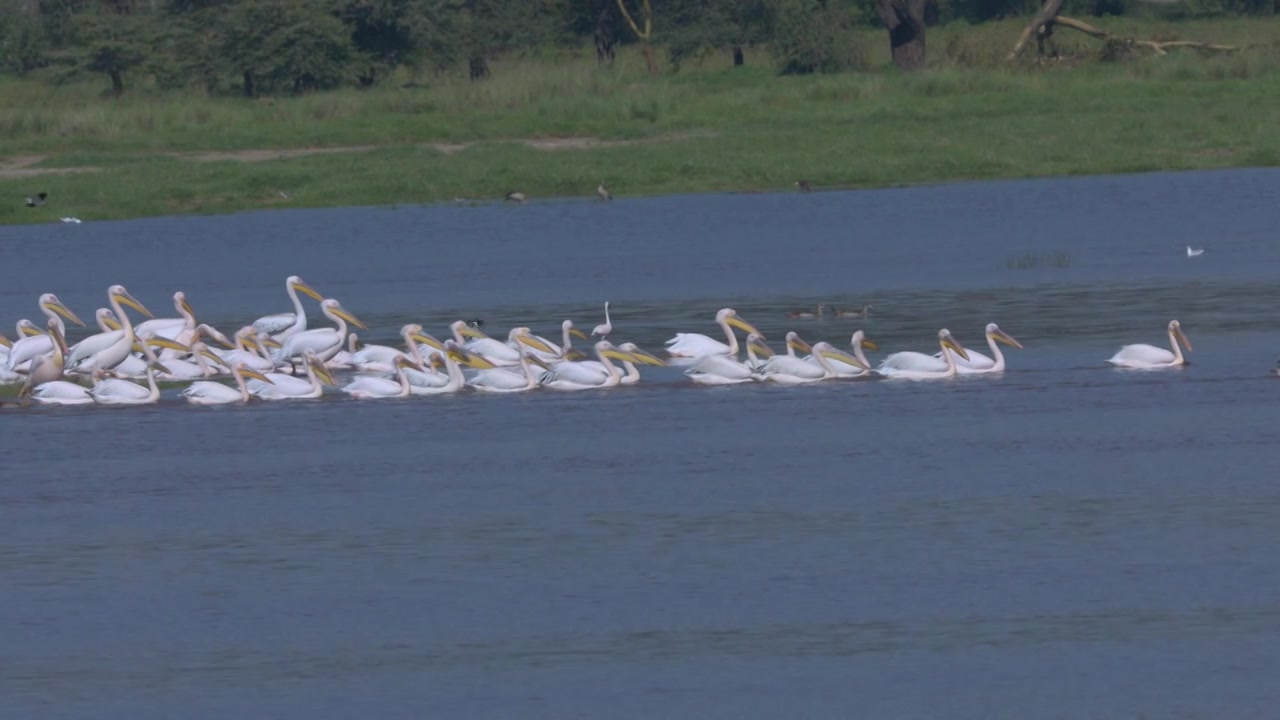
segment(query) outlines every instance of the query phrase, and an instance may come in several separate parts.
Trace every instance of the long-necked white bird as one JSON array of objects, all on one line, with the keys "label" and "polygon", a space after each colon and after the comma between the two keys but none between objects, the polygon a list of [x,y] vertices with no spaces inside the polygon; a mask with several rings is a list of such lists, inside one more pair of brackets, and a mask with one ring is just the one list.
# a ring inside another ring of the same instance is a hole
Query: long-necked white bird
[{"label": "long-necked white bird", "polygon": [[[583,363],[569,361],[557,363],[539,377],[539,382],[542,386],[557,390],[581,390],[607,388],[619,385],[623,376],[622,371],[611,361],[634,362],[637,358],[622,351],[606,340],[595,342],[593,349],[596,356],[598,365],[587,366]],[[603,369],[603,375],[596,369]]]},{"label": "long-necked white bird", "polygon": [[[638,383],[640,379],[640,375],[637,363],[654,366],[667,366],[665,362],[650,353],[639,348],[635,343],[628,342],[618,346],[617,349],[630,356],[629,360],[622,360],[624,372],[618,384],[631,385]],[[577,372],[587,370],[593,371],[595,375],[603,377],[609,373],[602,362],[588,359],[571,362],[578,370],[570,372]]]},{"label": "long-necked white bird", "polygon": [[386,378],[370,376],[360,376],[341,388],[343,392],[357,399],[379,399],[408,397],[412,392],[412,387],[405,373],[406,369],[422,369],[406,356],[400,356],[393,361],[396,369],[396,380],[391,380]]},{"label": "long-necked white bird", "polygon": [[418,342],[443,352],[444,346],[437,339],[423,333],[423,327],[416,323],[409,323],[401,327],[400,335],[405,344],[406,351],[391,346],[368,344],[353,354],[351,363],[353,367],[363,372],[376,373],[396,373],[395,360],[401,357],[407,357],[415,361],[415,365],[421,365],[423,361],[419,348]]},{"label": "long-necked white bird", "polygon": [[[999,346],[999,343],[1022,349],[1022,344],[999,328],[996,323],[989,323],[983,330],[989,347],[992,353],[992,358],[971,349],[968,350],[968,358],[953,358],[957,369],[957,374],[991,374],[1003,372],[1006,367],[1005,357]],[[933,357],[942,360],[942,350]]]},{"label": "long-necked white bird", "polygon": [[466,351],[460,348],[454,340],[445,340],[445,354],[432,354],[429,359],[430,369],[423,371],[408,368],[404,371],[411,384],[411,394],[416,395],[432,395],[458,392],[466,386],[466,378],[458,363],[468,359]]},{"label": "long-necked white bird", "polygon": [[610,307],[610,302],[606,301],[604,305],[605,322],[596,326],[592,331],[592,335],[600,337],[602,339],[606,339],[613,329],[609,313]]},{"label": "long-necked white bird", "polygon": [[263,316],[254,321],[253,326],[257,331],[267,334],[281,341],[290,336],[307,329],[307,321],[304,309],[297,293],[301,291],[321,303],[325,298],[295,274],[286,278],[286,290],[295,311]]},{"label": "long-necked white bird", "polygon": [[[548,354],[554,354],[553,349],[533,336],[528,327],[515,327],[510,330],[506,342],[499,341],[468,325],[462,321],[455,321],[450,327],[455,339],[469,354],[481,357],[490,364],[500,367],[516,365],[522,363],[521,358],[527,353],[527,349],[539,350]],[[466,337],[474,338],[467,342]]]},{"label": "long-necked white bird", "polygon": [[272,360],[278,366],[296,361],[301,361],[305,350],[312,349],[321,360],[326,362],[342,348],[346,340],[348,322],[362,329],[368,328],[365,324],[341,306],[336,299],[328,298],[321,301],[321,312],[335,323],[336,327],[306,330],[289,335],[283,342],[281,348],[272,353]]},{"label": "long-necked white bird", "polygon": [[[189,352],[193,360],[174,358],[163,360],[166,367],[159,379],[163,381],[182,381],[200,379],[213,376],[219,374],[220,370],[218,366],[224,367],[227,371],[231,371],[232,365],[219,356],[213,353],[205,343],[198,341],[190,345]],[[149,345],[155,345],[154,339]]]},{"label": "long-necked white bird", "polygon": [[685,358],[698,358],[710,355],[736,356],[739,350],[738,341],[733,331],[735,327],[749,334],[757,334],[764,337],[754,326],[739,317],[733,308],[723,308],[717,312],[715,321],[722,329],[728,342],[721,342],[699,333],[678,333],[664,343],[667,351],[672,357]]},{"label": "long-necked white bird", "polygon": [[517,367],[496,367],[487,362],[487,358],[470,353],[471,366],[483,368],[486,363],[490,366],[475,374],[468,382],[468,386],[480,392],[491,393],[508,393],[532,390],[538,387],[538,376],[531,365],[537,365],[543,370],[549,370],[550,366],[541,360],[530,355],[525,345],[520,345],[521,360]]},{"label": "long-necked white bird", "polygon": [[88,387],[65,380],[56,380],[41,384],[29,392],[31,399],[41,404],[62,405],[82,405],[93,404],[94,400]]},{"label": "long-necked white bird", "polygon": [[[47,333],[41,333],[37,330],[33,335],[19,335],[19,339],[11,347],[3,368],[11,373],[23,369],[23,365],[38,356],[47,355],[54,350],[54,342]],[[59,330],[65,339],[66,330],[63,318],[83,327],[84,323],[52,293],[46,293],[39,297],[39,307],[49,320],[55,321]]]},{"label": "long-necked white bird", "polygon": [[269,382],[253,379],[248,381],[247,386],[250,393],[264,400],[272,401],[319,398],[324,394],[324,385],[336,385],[334,379],[325,365],[312,350],[305,350],[304,358],[305,379],[282,373],[264,373]]},{"label": "long-necked white bird", "polygon": [[1107,362],[1118,367],[1132,369],[1156,369],[1178,367],[1188,364],[1183,355],[1182,350],[1183,345],[1189,353],[1192,349],[1191,343],[1181,329],[1179,321],[1175,319],[1168,324],[1168,335],[1172,351],[1146,344],[1135,344],[1123,346],[1113,357],[1109,358]]},{"label": "long-necked white bird", "polygon": [[[879,367],[878,372],[888,378],[921,380],[928,379],[938,379],[954,377],[957,373],[955,357],[968,359],[968,352],[951,334],[945,327],[938,332],[939,345],[945,356],[941,361],[943,366],[939,367],[939,359],[924,353],[909,351],[894,353],[885,358]],[[949,349],[954,350],[955,356],[945,351]]]},{"label": "long-necked white bird", "polygon": [[[107,377],[96,382],[90,393],[95,403],[103,405],[128,405],[151,404],[158,402],[160,393],[156,380],[156,371],[168,373],[168,368],[158,362],[150,362],[147,367],[145,374],[147,384],[144,386],[132,381],[115,377]],[[101,371],[110,375],[113,371]]]},{"label": "long-necked white bird", "polygon": [[864,369],[870,369],[855,356],[840,350],[826,342],[818,342],[812,346],[797,337],[789,340],[789,349],[799,352],[809,352],[812,360],[799,357],[793,354],[772,356],[757,369],[758,379],[789,385],[812,383],[839,377],[840,373],[831,365],[830,359],[835,358],[843,364]]},{"label": "long-necked white bird", "polygon": [[589,336],[576,327],[571,319],[565,319],[561,325],[562,331],[560,345],[542,336],[536,335],[532,336],[548,347],[551,352],[547,352],[531,347],[531,354],[548,363],[553,363],[580,358],[586,358],[585,354],[572,349],[572,337],[577,337],[583,340],[589,340]]},{"label": "long-necked white bird", "polygon": [[[850,345],[852,349],[852,355],[859,361],[858,365],[846,363],[842,359],[827,356],[827,364],[842,378],[857,378],[877,375],[876,371],[872,369],[870,363],[865,354],[864,349],[878,350],[878,345],[866,337],[863,330],[857,330],[851,335]],[[806,361],[817,363],[816,359],[809,357]]]},{"label": "long-necked white bird", "polygon": [[237,387],[233,388],[219,382],[211,381],[195,381],[180,393],[190,404],[205,405],[215,405],[248,402],[251,396],[246,385],[246,378],[252,378],[267,382],[271,382],[265,375],[248,367],[244,362],[234,364],[232,375]]},{"label": "long-necked white bird", "polygon": [[108,299],[116,318],[121,324],[121,329],[95,335],[86,338],[72,348],[66,363],[66,371],[84,374],[100,369],[112,369],[128,357],[136,339],[132,324],[121,306],[122,302],[147,317],[152,317],[152,313],[129,293],[123,285],[113,285],[108,290]]},{"label": "long-necked white bird", "polygon": [[773,351],[763,344],[763,336],[756,332],[749,334],[746,340],[747,361],[737,360],[736,355],[708,354],[699,358],[683,372],[692,381],[699,384],[712,385],[733,384],[756,381],[755,370],[763,361],[760,356],[769,357],[775,356]]},{"label": "long-necked white bird", "polygon": [[54,348],[50,353],[33,358],[29,363],[24,385],[19,396],[29,394],[32,389],[46,383],[62,380],[63,376],[65,355],[67,351],[67,347],[61,331],[61,324],[54,319],[49,319],[47,323],[48,329],[48,336],[53,340]]},{"label": "long-necked white bird", "polygon": [[140,323],[135,328],[135,334],[141,337],[162,337],[188,345],[192,342],[197,328],[197,323],[194,311],[187,300],[184,292],[178,291],[173,294],[174,305],[180,316],[176,318],[153,318]]}]

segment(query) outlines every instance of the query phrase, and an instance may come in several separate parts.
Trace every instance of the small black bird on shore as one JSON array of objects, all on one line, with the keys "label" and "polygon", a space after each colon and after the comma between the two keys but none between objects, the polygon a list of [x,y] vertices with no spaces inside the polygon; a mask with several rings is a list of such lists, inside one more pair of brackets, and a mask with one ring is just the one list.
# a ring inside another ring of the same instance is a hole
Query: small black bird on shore
[{"label": "small black bird on shore", "polygon": [[795,186],[802,192],[810,192],[812,189],[810,182],[806,180],[800,180],[795,182]]},{"label": "small black bird on shore", "polygon": [[33,208],[45,204],[48,194],[45,192],[41,192],[33,196],[26,196],[26,206]]}]

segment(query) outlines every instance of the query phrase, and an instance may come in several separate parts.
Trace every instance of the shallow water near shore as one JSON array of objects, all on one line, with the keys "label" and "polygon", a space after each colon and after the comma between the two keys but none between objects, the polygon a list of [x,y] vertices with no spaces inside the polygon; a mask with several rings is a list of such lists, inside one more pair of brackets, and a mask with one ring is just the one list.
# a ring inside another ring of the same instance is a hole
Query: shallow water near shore
[{"label": "shallow water near shore", "polygon": [[[0,229],[0,320],[7,333],[51,291],[87,320],[111,283],[122,283],[159,316],[173,316],[170,294],[183,289],[201,319],[229,332],[262,314],[289,310],[282,280],[295,273],[368,323],[367,342],[393,343],[401,323],[418,322],[441,338],[449,321],[479,317],[495,335],[518,323],[552,339],[566,316],[589,332],[612,300],[614,337],[656,352],[675,331],[716,333],[715,310],[732,305],[779,349],[786,330],[842,346],[861,328],[883,349],[934,351],[939,327],[986,354],[981,327],[992,320],[1021,341],[1004,375],[935,382],[837,382],[806,386],[694,387],[677,368],[645,368],[639,386],[600,391],[355,402],[337,394],[311,402],[196,409],[167,389],[159,405],[136,408],[0,407],[0,505],[4,696],[14,717],[611,717],[1269,717],[1278,698],[1269,674],[1280,654],[1280,565],[1273,547],[1280,520],[1277,356],[1280,247],[1273,225],[1280,170],[1239,171],[963,184],[884,191],[721,195],[461,207],[356,208]],[[1165,324],[1177,317],[1194,345],[1189,368],[1155,372],[1116,371],[1104,363],[1125,342],[1167,343]],[[872,308],[869,318],[788,319],[784,312],[821,303]]]}]

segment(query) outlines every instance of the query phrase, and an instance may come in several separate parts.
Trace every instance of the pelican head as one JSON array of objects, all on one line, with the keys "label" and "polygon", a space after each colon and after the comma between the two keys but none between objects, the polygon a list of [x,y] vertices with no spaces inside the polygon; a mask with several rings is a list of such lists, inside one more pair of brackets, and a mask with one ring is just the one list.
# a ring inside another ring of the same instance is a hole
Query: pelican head
[{"label": "pelican head", "polygon": [[462,337],[469,337],[477,339],[483,339],[489,337],[477,328],[479,327],[462,320],[458,320],[450,324],[450,329],[458,335]]},{"label": "pelican head", "polygon": [[813,352],[813,348],[805,341],[799,337],[798,333],[794,332],[787,332],[786,341],[788,347],[798,352]]},{"label": "pelican head", "polygon": [[1192,352],[1192,346],[1189,340],[1182,330],[1179,321],[1175,319],[1170,321],[1168,328],[1170,334],[1176,341],[1181,343],[1188,352]]},{"label": "pelican head", "polygon": [[194,318],[195,314],[193,309],[187,300],[184,291],[176,291],[173,296],[175,307],[180,314]]},{"label": "pelican head", "polygon": [[422,326],[417,324],[412,324],[411,326],[407,325],[402,331],[408,331],[406,334],[410,341],[426,345],[442,352],[445,352],[446,348],[438,339],[424,332]]},{"label": "pelican head", "polygon": [[395,359],[395,365],[397,369],[412,369],[420,371],[423,371],[423,368],[407,356],[401,355]]},{"label": "pelican head", "polygon": [[575,327],[572,320],[567,319],[562,322],[562,330],[567,332],[570,334],[583,340],[589,340],[589,336],[579,329]]},{"label": "pelican head", "polygon": [[309,296],[318,301],[323,301],[324,297],[306,283],[299,277],[295,275],[287,278],[287,286],[295,292],[301,292]]},{"label": "pelican head", "polygon": [[879,349],[877,344],[866,337],[863,330],[856,330],[851,337],[851,346],[856,347],[860,346],[874,351]]},{"label": "pelican head", "polygon": [[994,340],[1016,348],[1024,349],[1021,343],[1000,329],[996,323],[989,323],[985,329],[986,336]]},{"label": "pelican head", "polygon": [[771,348],[763,342],[765,337],[758,332],[751,332],[746,339],[746,343],[749,350],[762,357],[771,357],[775,355]]},{"label": "pelican head", "polygon": [[645,364],[657,366],[666,366],[667,363],[653,355],[641,349],[633,343],[628,342],[621,345],[619,349],[631,355],[635,361]]},{"label": "pelican head", "polygon": [[124,286],[120,285],[114,285],[109,288],[108,292],[109,298],[117,303],[129,306],[140,313],[149,318],[155,317],[144,305],[130,294]]},{"label": "pelican head", "polygon": [[866,370],[871,369],[868,365],[855,356],[838,349],[826,342],[818,342],[813,347],[813,352],[826,358],[836,360]]},{"label": "pelican head", "polygon": [[353,325],[362,329],[367,329],[367,326],[361,321],[342,307],[337,299],[328,298],[321,301],[322,312],[332,317],[340,318]]},{"label": "pelican head", "polygon": [[544,342],[532,335],[529,327],[519,327],[511,329],[510,333],[511,339],[542,352],[555,355],[555,351]]},{"label": "pelican head", "polygon": [[447,353],[457,362],[466,364],[475,369],[481,370],[494,369],[496,366],[483,358],[482,356],[469,352],[452,339],[445,342]]},{"label": "pelican head", "polygon": [[632,355],[621,350],[608,341],[602,341],[596,342],[594,347],[598,355],[623,362],[634,362],[635,360]]},{"label": "pelican head", "polygon": [[938,331],[939,342],[943,349],[950,349],[965,360],[969,359],[968,353],[952,335],[949,330],[944,328]]},{"label": "pelican head", "polygon": [[68,308],[52,293],[46,293],[40,297],[40,304],[42,308],[48,311],[56,313],[65,319],[82,327],[85,327],[85,323],[79,318]]},{"label": "pelican head", "polygon": [[240,362],[235,365],[234,372],[242,378],[251,378],[260,380],[270,384],[274,384],[270,378],[263,374],[251,368],[244,362]]},{"label": "pelican head", "polygon": [[44,334],[34,323],[27,319],[22,319],[18,321],[17,326],[23,337],[30,337]]},{"label": "pelican head", "polygon": [[98,308],[95,313],[95,317],[99,325],[110,330],[118,330],[122,327],[114,315],[113,311],[107,308]]},{"label": "pelican head", "polygon": [[221,366],[228,370],[232,370],[230,364],[222,358],[211,351],[205,343],[198,340],[192,343],[190,353],[201,356],[211,361],[216,365]]},{"label": "pelican head", "polygon": [[304,360],[310,367],[322,384],[329,385],[336,385],[335,380],[323,361],[321,361],[314,350],[308,349],[304,351]]},{"label": "pelican head", "polygon": [[725,324],[740,329],[749,334],[758,334],[762,340],[765,336],[752,325],[739,317],[734,309],[730,308],[723,308],[716,314],[716,322],[720,324]]},{"label": "pelican head", "polygon": [[7,337],[0,333],[0,346],[8,348],[12,348],[12,342]]}]

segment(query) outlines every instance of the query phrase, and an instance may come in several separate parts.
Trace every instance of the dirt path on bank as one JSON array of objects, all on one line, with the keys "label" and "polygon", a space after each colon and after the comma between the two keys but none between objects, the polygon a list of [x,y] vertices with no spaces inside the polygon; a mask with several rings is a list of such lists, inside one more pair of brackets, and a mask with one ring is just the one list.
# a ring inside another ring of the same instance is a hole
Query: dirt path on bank
[{"label": "dirt path on bank", "polygon": [[[550,151],[585,150],[677,141],[717,136],[713,130],[662,135],[644,139],[610,140],[588,137],[524,138],[456,143],[418,143],[417,146],[430,148],[444,154],[457,153],[479,143],[518,143],[537,150]],[[253,163],[335,153],[363,153],[380,149],[381,145],[351,145],[347,146],[242,150],[228,151],[167,152],[163,155],[195,162],[230,162]],[[90,166],[46,168],[33,167],[48,159],[48,155],[26,155],[0,159],[0,179],[6,179],[98,171],[103,168]]]}]

